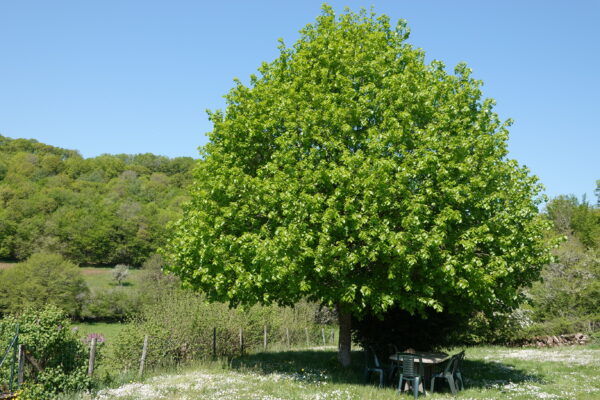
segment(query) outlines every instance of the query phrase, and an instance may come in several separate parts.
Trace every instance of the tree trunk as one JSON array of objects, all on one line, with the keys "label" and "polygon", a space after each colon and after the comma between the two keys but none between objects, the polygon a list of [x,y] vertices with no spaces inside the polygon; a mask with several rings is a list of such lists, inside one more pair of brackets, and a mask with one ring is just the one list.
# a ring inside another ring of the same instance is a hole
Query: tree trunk
[{"label": "tree trunk", "polygon": [[338,304],[337,308],[339,324],[339,332],[338,355],[338,359],[343,367],[349,367],[351,362],[351,313],[342,306]]}]

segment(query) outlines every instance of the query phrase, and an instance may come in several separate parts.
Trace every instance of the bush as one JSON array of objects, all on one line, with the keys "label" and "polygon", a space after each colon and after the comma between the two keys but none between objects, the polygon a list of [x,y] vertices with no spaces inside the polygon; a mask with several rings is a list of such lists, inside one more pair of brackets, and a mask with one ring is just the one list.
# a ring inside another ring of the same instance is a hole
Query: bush
[{"label": "bush", "polygon": [[[0,321],[0,343],[3,347],[12,338],[17,322],[19,326],[19,342],[24,345],[26,352],[37,361],[41,371],[26,363],[25,376],[25,383],[21,398],[42,400],[55,398],[58,393],[79,391],[89,387],[90,381],[86,374],[87,352],[82,342],[78,340],[71,328],[69,320],[65,312],[51,304],[40,310],[28,310],[19,317],[10,316]],[[8,364],[0,369],[0,377],[4,381],[8,380]]]},{"label": "bush", "polygon": [[12,313],[18,313],[28,308],[40,308],[48,304],[52,304],[64,310],[70,315],[75,317],[80,315],[82,302],[88,292],[87,286],[76,265],[66,260],[60,254],[44,253],[38,253],[33,255],[26,261],[15,265],[7,270],[1,272],[0,301],[0,312],[7,314]]},{"label": "bush", "polygon": [[97,290],[88,297],[81,312],[81,317],[86,320],[105,321],[123,321],[128,317],[138,312],[141,306],[142,300],[142,294],[135,290],[123,290],[123,288],[116,288],[105,290]]}]

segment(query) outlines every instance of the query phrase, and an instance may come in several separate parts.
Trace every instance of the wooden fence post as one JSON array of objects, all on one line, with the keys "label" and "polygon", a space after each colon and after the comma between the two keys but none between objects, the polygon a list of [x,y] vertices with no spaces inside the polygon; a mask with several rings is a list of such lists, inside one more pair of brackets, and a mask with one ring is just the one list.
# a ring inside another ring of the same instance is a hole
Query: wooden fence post
[{"label": "wooden fence post", "polygon": [[264,350],[265,352],[267,349],[268,342],[267,335],[267,325],[264,325],[264,336],[263,340]]},{"label": "wooden fence post", "polygon": [[24,363],[25,359],[24,348],[22,344],[19,345],[18,354],[18,379],[17,377],[18,387],[20,388],[23,382],[24,376]]},{"label": "wooden fence post", "polygon": [[326,346],[325,332],[324,328],[321,328],[322,338],[323,342],[323,346]]},{"label": "wooden fence post", "polygon": [[217,332],[216,327],[213,327],[212,346],[212,355],[216,360],[216,348],[217,336]]},{"label": "wooden fence post", "polygon": [[95,360],[96,353],[97,339],[98,338],[94,337],[91,340],[88,367],[88,376],[92,376],[93,375]]},{"label": "wooden fence post", "polygon": [[243,356],[244,352],[244,347],[243,332],[243,328],[240,328],[239,331],[239,335],[240,351],[240,355]]},{"label": "wooden fence post", "polygon": [[306,343],[307,347],[311,346],[310,345],[309,340],[309,334],[308,329],[309,328],[305,327]]},{"label": "wooden fence post", "polygon": [[148,343],[148,335],[145,335],[144,338],[143,348],[141,357],[140,362],[139,372],[138,374],[140,378],[143,376],[145,361],[147,355]]},{"label": "wooden fence post", "polygon": [[335,344],[335,330],[333,327],[331,330],[331,337],[330,342],[332,345]]}]

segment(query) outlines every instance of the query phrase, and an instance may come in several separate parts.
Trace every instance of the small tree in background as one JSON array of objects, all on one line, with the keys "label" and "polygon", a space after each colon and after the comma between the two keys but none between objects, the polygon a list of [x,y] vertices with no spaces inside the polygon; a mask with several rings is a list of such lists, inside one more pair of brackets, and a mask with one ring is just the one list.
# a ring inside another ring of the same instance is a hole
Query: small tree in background
[{"label": "small tree in background", "polygon": [[123,281],[128,278],[129,272],[129,266],[124,264],[119,264],[114,267],[114,268],[112,272],[113,279],[117,282],[119,286],[121,286]]},{"label": "small tree in background", "polygon": [[191,200],[168,245],[169,269],[180,276],[185,285],[205,292],[208,299],[236,304],[273,303],[290,306],[304,297],[337,309],[340,323],[339,359],[343,365],[350,365],[351,315],[380,314],[393,307],[411,314],[448,309],[460,311],[510,309],[519,303],[519,288],[530,284],[551,256],[542,235],[550,224],[538,216],[540,185],[527,169],[506,158],[509,121],[503,124],[493,110],[494,100],[482,99],[481,82],[473,79],[467,66],[460,63],[450,75],[440,61],[425,64],[423,51],[409,46],[407,25],[401,21],[394,30],[386,16],[348,12],[337,17],[330,6],[323,6],[323,14],[302,30],[300,40],[290,49],[281,44],[279,58],[258,68],[260,76],[251,75],[249,87],[239,81],[226,97],[228,109],[209,114],[214,126],[197,166]]}]

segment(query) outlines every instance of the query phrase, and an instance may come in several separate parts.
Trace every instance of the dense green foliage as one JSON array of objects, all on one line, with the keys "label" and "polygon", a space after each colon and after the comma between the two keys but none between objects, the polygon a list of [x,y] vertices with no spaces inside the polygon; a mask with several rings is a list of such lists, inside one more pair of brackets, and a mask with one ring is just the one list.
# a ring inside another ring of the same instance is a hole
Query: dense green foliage
[{"label": "dense green foliage", "polygon": [[65,311],[72,316],[79,316],[88,292],[86,285],[77,266],[57,254],[43,253],[38,253],[33,255],[26,261],[16,264],[11,268],[0,272],[0,315],[10,313],[19,313],[28,308],[34,308],[38,309],[46,305],[51,304]]},{"label": "dense green foliage", "polygon": [[553,224],[554,228],[547,236],[548,242],[556,242],[556,237],[563,237],[564,241],[553,250],[554,260],[542,268],[541,280],[522,291],[528,301],[515,311],[497,312],[489,315],[476,311],[466,317],[452,309],[440,313],[428,312],[425,319],[397,309],[388,310],[380,319],[371,315],[353,322],[354,338],[358,342],[377,346],[381,352],[387,351],[386,343],[394,343],[400,348],[430,349],[445,345],[464,343],[469,344],[518,342],[522,339],[540,335],[554,335],[581,332],[592,334],[600,330],[600,209],[589,204],[585,199],[580,202],[573,196],[559,196],[548,203],[543,213]]},{"label": "dense green foliage", "polygon": [[[0,320],[0,346],[3,350],[14,333],[17,322],[20,328],[19,342],[24,345],[27,352],[37,363],[41,371],[34,368],[30,363],[26,363],[24,389],[21,398],[38,400],[55,399],[58,393],[79,391],[88,387],[90,382],[87,373],[87,354],[83,344],[71,329],[70,322],[65,313],[54,306],[50,306],[36,310],[29,310],[18,317],[11,316]],[[9,372],[7,364],[0,371],[0,378],[6,383]]]},{"label": "dense green foliage", "polygon": [[491,311],[514,308],[519,302],[519,289],[538,278],[541,267],[549,261],[549,247],[542,236],[550,224],[538,215],[540,185],[527,169],[507,158],[508,123],[502,123],[493,111],[494,100],[482,98],[481,83],[470,76],[470,70],[462,63],[450,75],[439,60],[426,65],[423,52],[407,44],[408,31],[403,21],[393,30],[387,17],[348,12],[337,17],[327,5],[315,23],[307,25],[292,48],[280,47],[280,56],[271,63],[263,63],[247,87],[239,81],[226,97],[228,109],[209,114],[214,127],[196,170],[192,198],[169,243],[170,267],[185,283],[206,293],[207,298],[239,304],[269,303],[292,304],[304,297],[359,315],[367,311],[379,315],[394,306],[411,313],[450,309],[468,314],[474,310]]},{"label": "dense green foliage", "polygon": [[132,288],[117,286],[117,287],[105,289],[97,289],[91,290],[87,298],[82,301],[82,307],[81,318],[88,321],[122,321],[131,315],[135,314],[139,311],[145,295],[139,288]]},{"label": "dense green foliage", "polygon": [[106,155],[85,159],[76,152],[39,143],[35,140],[15,139],[0,136],[0,258],[23,260],[35,252],[48,251],[59,253],[76,263],[107,264],[125,263],[138,266],[163,243],[166,224],[180,215],[180,203],[186,199],[183,188],[188,182],[192,159],[183,157],[171,159],[150,154],[126,155]]}]

